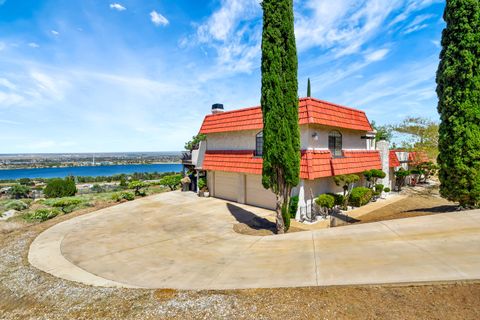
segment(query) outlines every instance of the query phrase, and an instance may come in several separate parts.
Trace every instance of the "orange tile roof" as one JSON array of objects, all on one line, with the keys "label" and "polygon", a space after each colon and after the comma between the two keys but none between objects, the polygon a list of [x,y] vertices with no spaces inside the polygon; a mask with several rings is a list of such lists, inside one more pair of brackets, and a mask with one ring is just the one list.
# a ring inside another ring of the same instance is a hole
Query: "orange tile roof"
[{"label": "orange tile roof", "polygon": [[[344,150],[344,158],[332,158],[330,151],[326,150],[309,150],[301,152],[301,157],[300,178],[309,180],[343,174],[358,173],[371,169],[381,169],[380,153],[377,151],[350,151]],[[261,174],[263,161],[261,157],[254,157],[254,151],[249,150],[235,151],[213,151],[211,150],[206,152],[202,167],[203,170],[234,172],[253,174]]]},{"label": "orange tile roof", "polygon": [[423,163],[429,162],[430,161],[427,154],[423,151],[413,151],[408,153],[408,161],[413,165],[417,165]]},{"label": "orange tile roof", "polygon": [[332,176],[331,159],[331,154],[329,150],[313,151],[310,150],[306,151],[302,151],[301,156],[301,160],[300,177],[303,179],[311,180],[324,177],[328,177]]},{"label": "orange tile roof", "polygon": [[342,158],[336,158],[332,159],[332,170],[334,176],[346,174],[360,173],[366,170],[375,169],[382,169],[381,159],[380,156],[380,152],[376,150],[363,150],[347,151],[345,149],[343,153],[344,157]]},{"label": "orange tile roof", "polygon": [[[328,102],[312,98],[301,98],[299,101],[299,124],[316,124],[339,128],[343,128],[362,131],[371,131],[373,130],[364,112],[359,110],[354,109],[338,105]],[[263,128],[263,118],[261,106],[230,111],[206,116],[199,132],[205,134],[219,132],[225,132],[249,130],[258,130]]]},{"label": "orange tile roof", "polygon": [[207,170],[219,171],[234,172],[257,174],[262,174],[262,169],[263,159],[260,157],[254,157],[254,151],[248,150],[244,150],[240,151],[206,151],[204,160],[203,161],[202,169]]},{"label": "orange tile roof", "polygon": [[390,168],[395,167],[397,167],[401,165],[395,150],[390,150],[389,153],[389,166]]}]

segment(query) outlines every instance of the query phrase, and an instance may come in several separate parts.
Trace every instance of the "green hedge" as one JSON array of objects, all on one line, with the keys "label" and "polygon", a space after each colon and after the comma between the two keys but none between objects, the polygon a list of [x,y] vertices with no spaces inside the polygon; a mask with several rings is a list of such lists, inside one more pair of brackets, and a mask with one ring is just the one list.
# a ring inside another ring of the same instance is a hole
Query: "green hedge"
[{"label": "green hedge", "polygon": [[341,194],[328,193],[328,195],[331,195],[335,200],[335,205],[340,206],[342,206],[343,205],[345,201],[345,197]]},{"label": "green hedge", "polygon": [[335,204],[335,197],[329,194],[323,194],[318,197],[317,197],[315,201],[318,206],[322,208],[331,209],[333,208]]},{"label": "green hedge", "polygon": [[112,200],[119,202],[123,200],[131,201],[135,199],[135,195],[131,192],[120,192],[112,195]]},{"label": "green hedge", "polygon": [[373,195],[373,191],[371,189],[364,187],[356,187],[352,190],[349,201],[350,205],[357,207],[360,207],[368,203],[371,199]]}]

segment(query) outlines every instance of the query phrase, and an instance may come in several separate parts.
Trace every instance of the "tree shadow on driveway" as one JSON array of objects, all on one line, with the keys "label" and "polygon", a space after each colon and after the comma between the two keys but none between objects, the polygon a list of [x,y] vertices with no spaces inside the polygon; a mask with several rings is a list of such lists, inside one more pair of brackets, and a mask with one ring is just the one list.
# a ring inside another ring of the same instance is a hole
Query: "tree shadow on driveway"
[{"label": "tree shadow on driveway", "polygon": [[227,207],[229,211],[232,215],[239,223],[244,224],[250,228],[256,230],[266,230],[276,234],[276,225],[272,222],[267,219],[260,217],[253,213],[249,211],[237,206],[227,202]]}]

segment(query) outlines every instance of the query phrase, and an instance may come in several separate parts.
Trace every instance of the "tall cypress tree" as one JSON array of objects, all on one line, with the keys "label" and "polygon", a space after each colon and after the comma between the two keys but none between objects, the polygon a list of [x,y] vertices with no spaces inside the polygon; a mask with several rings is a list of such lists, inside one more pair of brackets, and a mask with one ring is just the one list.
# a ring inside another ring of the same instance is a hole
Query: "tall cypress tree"
[{"label": "tall cypress tree", "polygon": [[441,184],[440,189],[441,195],[449,200],[459,202],[462,207],[469,208],[480,206],[480,0],[447,0],[444,16],[447,25],[442,34],[442,49],[437,77],[437,92],[439,100],[438,108],[441,118],[439,130],[439,152],[438,163],[440,167],[439,176]]},{"label": "tall cypress tree", "polygon": [[307,97],[311,97],[311,87],[310,78],[308,78],[307,89]]},{"label": "tall cypress tree", "polygon": [[276,195],[277,200],[276,211],[276,218],[277,232],[282,233],[288,230],[290,221],[288,206],[292,187],[296,186],[299,182],[300,164],[300,134],[298,120],[298,85],[297,74],[298,64],[294,31],[293,0],[265,0],[262,2],[263,12],[262,58],[262,79],[261,102],[264,126],[263,133],[264,142],[263,149],[263,169],[262,182],[264,187],[273,191]]}]

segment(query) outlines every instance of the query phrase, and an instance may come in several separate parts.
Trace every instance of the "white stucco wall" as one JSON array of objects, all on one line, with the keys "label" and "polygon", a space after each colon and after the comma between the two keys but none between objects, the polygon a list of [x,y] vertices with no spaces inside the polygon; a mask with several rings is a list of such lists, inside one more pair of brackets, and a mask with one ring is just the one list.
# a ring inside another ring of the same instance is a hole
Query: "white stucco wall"
[{"label": "white stucco wall", "polygon": [[[339,131],[342,135],[342,141],[343,149],[358,150],[368,150],[372,147],[369,140],[360,138],[366,135],[366,132],[342,129],[336,129],[315,125],[303,125],[300,127],[301,139],[301,150],[314,149],[328,149],[328,134],[333,130]],[[215,133],[207,134],[207,150],[255,150],[256,134],[261,130],[251,130],[249,131],[243,131],[220,133]],[[313,136],[317,132],[318,137],[317,141]]]},{"label": "white stucco wall", "polygon": [[408,155],[409,153],[405,151],[396,151],[396,153],[397,157],[401,164],[401,167],[406,170],[408,170]]},{"label": "white stucco wall", "polygon": [[[362,136],[366,135],[366,132],[343,129],[337,129],[316,125],[305,125],[301,127],[301,149],[328,149],[328,137],[330,132],[334,130],[339,131],[342,135],[342,145],[343,149],[359,150],[363,150],[368,149],[369,145],[367,139],[361,139]],[[318,138],[317,141],[314,137],[315,133],[317,133]]]},{"label": "white stucco wall", "polygon": [[251,131],[242,131],[219,133],[213,133],[207,134],[207,150],[255,150],[256,134],[261,130],[254,130],[256,131],[249,130]]}]

